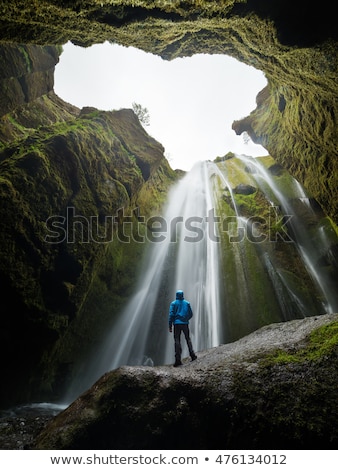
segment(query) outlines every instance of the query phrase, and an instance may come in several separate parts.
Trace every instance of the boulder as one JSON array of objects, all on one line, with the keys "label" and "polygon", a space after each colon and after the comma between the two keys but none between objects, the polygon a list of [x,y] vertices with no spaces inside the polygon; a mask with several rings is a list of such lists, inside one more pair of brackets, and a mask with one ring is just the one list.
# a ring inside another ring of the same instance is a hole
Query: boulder
[{"label": "boulder", "polygon": [[258,190],[255,187],[247,184],[243,184],[241,183],[234,188],[234,193],[236,194],[249,195],[254,193]]},{"label": "boulder", "polygon": [[338,392],[336,381],[338,364],[337,331],[338,313],[325,315],[266,326],[235,342],[198,353],[198,359],[193,362],[185,360],[182,367],[175,368],[171,366],[145,367],[124,366],[107,373],[60,414],[51,421],[34,442],[33,449],[269,449],[336,449],[338,442]]}]

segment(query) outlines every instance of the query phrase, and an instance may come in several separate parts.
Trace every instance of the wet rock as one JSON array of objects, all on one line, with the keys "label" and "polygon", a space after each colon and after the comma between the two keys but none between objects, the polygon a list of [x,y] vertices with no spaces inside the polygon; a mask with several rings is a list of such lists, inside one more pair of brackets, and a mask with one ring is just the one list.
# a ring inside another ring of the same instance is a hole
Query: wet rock
[{"label": "wet rock", "polygon": [[[267,326],[238,341],[198,353],[198,359],[191,363],[187,358],[179,369],[170,366],[150,367],[122,367],[106,374],[67,408],[48,424],[32,445],[33,449],[217,449],[221,448],[272,449],[309,449],[316,448],[335,449],[338,443],[338,393],[336,385],[338,366],[338,355],[337,346],[323,350],[323,338],[317,343],[310,342],[309,335],[315,331],[319,334],[320,327],[337,329],[338,314],[331,314]],[[275,360],[277,351],[281,358]],[[179,434],[185,439],[176,439]]]},{"label": "wet rock", "polygon": [[0,411],[0,449],[5,450],[20,450],[29,448],[36,437],[44,428],[49,421],[60,411],[60,407],[53,405],[49,406],[46,404],[31,404]]},{"label": "wet rock", "polygon": [[255,187],[247,184],[240,184],[234,188],[234,193],[238,194],[249,195],[254,193],[258,190]]}]

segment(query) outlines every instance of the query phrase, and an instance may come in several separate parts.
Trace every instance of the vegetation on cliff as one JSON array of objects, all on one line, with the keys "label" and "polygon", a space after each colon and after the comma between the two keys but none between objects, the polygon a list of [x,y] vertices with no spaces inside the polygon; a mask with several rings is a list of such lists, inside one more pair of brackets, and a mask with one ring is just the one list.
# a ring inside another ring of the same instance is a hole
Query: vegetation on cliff
[{"label": "vegetation on cliff", "polygon": [[79,45],[85,46],[106,41],[137,47],[169,59],[200,53],[227,54],[264,72],[269,84],[267,88],[259,97],[256,110],[248,117],[234,124],[234,130],[238,133],[246,131],[254,141],[260,143],[267,148],[270,154],[308,188],[312,189],[315,197],[337,224],[337,168],[336,129],[337,101],[336,94],[337,50],[336,46],[337,32],[333,19],[335,15],[332,2],[327,0],[316,9],[305,8],[303,0],[266,2],[257,0],[192,1],[149,1],[119,0],[99,2],[92,0],[82,2],[42,1],[37,5],[35,1],[16,0],[15,2],[3,2],[0,7],[2,27],[1,41],[25,44],[63,44],[69,40]]},{"label": "vegetation on cliff", "polygon": [[[222,268],[222,301],[224,312],[224,334],[228,341],[232,341],[268,323],[324,313],[325,302],[320,289],[316,288],[309,268],[300,252],[299,245],[305,245],[298,229],[304,230],[306,242],[312,243],[312,261],[318,277],[325,278],[332,291],[335,291],[337,269],[333,254],[338,247],[338,239],[334,224],[325,216],[311,196],[300,198],[299,188],[290,174],[277,164],[271,156],[253,158],[239,157],[229,154],[223,157],[216,157],[217,169],[211,178],[215,201],[215,209],[219,217],[218,230],[221,241],[220,255]],[[327,244],[319,246],[317,241],[321,236],[327,240]]]}]

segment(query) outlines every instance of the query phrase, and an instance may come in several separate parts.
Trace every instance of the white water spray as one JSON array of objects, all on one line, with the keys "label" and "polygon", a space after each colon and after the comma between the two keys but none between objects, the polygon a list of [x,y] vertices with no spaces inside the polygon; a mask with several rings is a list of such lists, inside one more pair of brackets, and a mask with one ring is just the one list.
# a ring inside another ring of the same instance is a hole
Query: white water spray
[{"label": "white water spray", "polygon": [[[218,346],[222,339],[221,310],[219,292],[218,241],[214,219],[213,204],[207,162],[202,162],[195,165],[191,171],[171,190],[163,218],[162,228],[166,227],[166,232],[158,233],[158,239],[152,242],[145,260],[142,278],[139,281],[134,294],[119,316],[101,347],[89,363],[84,364],[70,390],[69,395],[71,400],[89,386],[105,372],[123,365],[146,365],[170,363],[174,358],[174,341],[168,330],[168,320],[169,304],[175,297],[176,289],[183,289],[186,299],[190,301],[193,312],[193,317],[190,323],[191,338],[195,351]],[[183,347],[183,358],[187,351]]]}]

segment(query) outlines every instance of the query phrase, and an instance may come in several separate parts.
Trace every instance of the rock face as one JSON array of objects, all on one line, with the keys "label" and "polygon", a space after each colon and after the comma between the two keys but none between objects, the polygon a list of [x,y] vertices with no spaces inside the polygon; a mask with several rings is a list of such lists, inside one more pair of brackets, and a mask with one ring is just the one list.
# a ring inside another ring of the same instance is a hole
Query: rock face
[{"label": "rock face", "polygon": [[31,102],[53,90],[54,82],[54,69],[58,59],[61,49],[53,46],[46,47],[35,45],[17,45],[9,44],[1,47],[1,56],[2,56],[0,76],[0,91],[1,95],[0,108],[0,117],[8,113],[22,105]]},{"label": "rock face", "polygon": [[106,374],[64,411],[51,421],[38,437],[34,445],[35,449],[274,449],[335,449],[337,445],[338,392],[336,386],[338,350],[334,342],[337,336],[338,314],[331,314],[267,326],[234,343],[225,345],[200,353],[197,360],[191,363],[185,361],[182,367],[122,367]]}]

